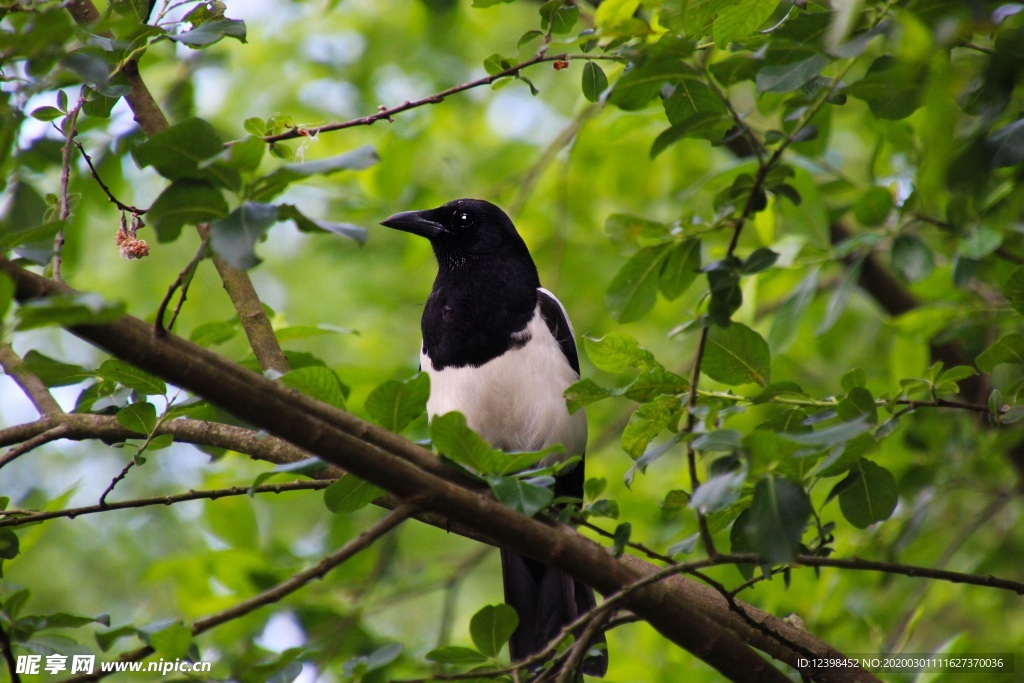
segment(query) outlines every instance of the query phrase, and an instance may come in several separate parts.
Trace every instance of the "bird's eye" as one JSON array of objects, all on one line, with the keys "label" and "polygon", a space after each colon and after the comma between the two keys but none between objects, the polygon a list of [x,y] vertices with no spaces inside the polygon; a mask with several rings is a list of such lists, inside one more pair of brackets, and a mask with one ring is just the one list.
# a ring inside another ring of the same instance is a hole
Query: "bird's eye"
[{"label": "bird's eye", "polygon": [[463,229],[468,229],[473,227],[475,223],[474,219],[469,213],[462,211],[456,211],[453,217],[453,224],[456,228]]}]

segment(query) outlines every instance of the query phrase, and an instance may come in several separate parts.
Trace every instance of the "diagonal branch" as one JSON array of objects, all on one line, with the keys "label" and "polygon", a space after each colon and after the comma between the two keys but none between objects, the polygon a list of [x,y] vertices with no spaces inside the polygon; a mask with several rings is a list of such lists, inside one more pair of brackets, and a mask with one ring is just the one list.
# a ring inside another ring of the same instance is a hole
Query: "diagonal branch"
[{"label": "diagonal branch", "polygon": [[[216,627],[242,617],[262,607],[279,601],[313,581],[322,578],[332,570],[371,545],[377,540],[409,518],[417,511],[418,503],[405,502],[340,549],[326,556],[317,564],[292,576],[283,582],[251,598],[222,611],[196,621],[192,626],[192,637],[197,636]],[[126,662],[142,660],[156,651],[148,645],[121,656],[118,661]],[[69,679],[65,683],[77,683],[100,680],[114,671],[89,674]]]},{"label": "diagonal branch", "polygon": [[36,408],[41,416],[54,415],[63,412],[45,384],[33,373],[29,369],[20,356],[15,352],[10,344],[0,343],[0,366],[14,381],[22,390]]},{"label": "diagonal branch", "polygon": [[[242,419],[290,442],[401,498],[423,497],[423,509],[443,515],[509,549],[537,559],[574,576],[603,593],[613,593],[636,581],[636,571],[608,554],[606,550],[566,527],[524,517],[462,480],[429,452],[410,442],[226,360],[216,354],[173,335],[155,339],[150,325],[129,315],[114,323],[77,325],[68,329],[75,335],[105,349],[120,358],[203,397]],[[781,681],[786,678],[726,627],[695,607],[686,595],[655,584],[633,593],[625,604],[666,637],[691,652],[732,680]],[[0,259],[0,269],[12,277],[20,301],[67,290],[54,282],[31,273],[5,259]],[[768,643],[765,651],[795,665],[795,654]],[[833,651],[826,644],[815,639],[814,653]],[[825,680],[830,672],[819,674]]]}]

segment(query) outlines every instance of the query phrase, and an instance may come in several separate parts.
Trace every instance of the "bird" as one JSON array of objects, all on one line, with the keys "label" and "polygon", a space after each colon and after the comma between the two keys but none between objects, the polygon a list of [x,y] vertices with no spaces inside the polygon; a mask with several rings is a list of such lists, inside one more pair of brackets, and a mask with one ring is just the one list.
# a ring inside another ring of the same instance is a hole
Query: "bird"
[{"label": "bird", "polygon": [[[584,410],[569,414],[563,392],[580,378],[580,367],[573,329],[563,304],[541,285],[533,258],[510,218],[501,208],[484,200],[463,197],[433,209],[397,213],[382,221],[382,225],[429,239],[437,264],[437,274],[422,313],[420,368],[429,375],[428,420],[455,410],[464,414],[467,424],[493,447],[507,452],[540,450],[560,444],[563,450],[555,458],[581,457],[576,464],[560,471],[554,485],[555,496],[582,499],[587,425]],[[516,610],[520,622],[508,642],[512,661],[519,661],[541,650],[569,623],[596,606],[594,591],[582,582],[539,561],[502,549],[501,558],[505,602]],[[589,675],[603,677],[609,665],[604,635],[594,640],[604,645],[599,656],[587,657],[580,670]]]}]

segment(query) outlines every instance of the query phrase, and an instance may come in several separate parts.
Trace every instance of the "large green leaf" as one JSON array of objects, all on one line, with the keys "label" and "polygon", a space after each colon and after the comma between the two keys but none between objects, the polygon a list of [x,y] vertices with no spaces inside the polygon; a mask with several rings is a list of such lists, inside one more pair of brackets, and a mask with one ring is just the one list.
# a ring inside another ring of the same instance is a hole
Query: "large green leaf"
[{"label": "large green leaf", "polygon": [[549,505],[554,497],[552,489],[545,486],[539,486],[519,478],[513,477],[492,477],[488,481],[492,490],[499,501],[524,515],[532,517]]},{"label": "large green leaf", "polygon": [[920,107],[927,79],[927,73],[923,66],[884,55],[874,61],[864,77],[847,88],[848,94],[866,102],[875,116],[884,119],[902,119],[907,117]]},{"label": "large green leaf", "polygon": [[225,217],[211,223],[210,230],[211,245],[214,251],[230,265],[238,270],[246,270],[258,264],[260,260],[255,254],[254,248],[257,242],[261,240],[271,225],[278,221],[278,207],[268,204],[261,204],[253,202],[246,202]]},{"label": "large green leaf", "polygon": [[683,403],[679,397],[666,395],[657,397],[652,402],[641,405],[633,414],[623,431],[622,440],[623,449],[635,460],[641,457],[651,441],[667,428],[674,430],[683,411]]},{"label": "large green leaf", "polygon": [[801,486],[783,477],[769,476],[759,480],[754,489],[753,501],[749,510],[749,517],[746,521],[745,533],[755,551],[771,564],[784,564],[792,561],[798,552],[801,539],[812,510],[811,502]]},{"label": "large green leaf", "polygon": [[336,514],[348,514],[359,510],[369,505],[380,496],[384,495],[384,491],[348,473],[324,490],[324,503],[329,510]]},{"label": "large green leaf", "polygon": [[159,243],[177,240],[183,225],[211,222],[228,214],[228,205],[220,191],[208,182],[194,179],[180,179],[172,182],[158,197],[147,214],[147,221],[155,229]]},{"label": "large green leaf", "polygon": [[344,410],[346,406],[345,395],[345,389],[334,370],[324,367],[311,366],[293,370],[282,376],[280,380],[284,385],[297,390],[315,399]]},{"label": "large green leaf", "polygon": [[505,604],[484,606],[472,617],[470,623],[470,634],[478,650],[488,657],[496,657],[510,637],[518,624],[519,620],[514,608]]},{"label": "large green leaf", "polygon": [[655,246],[643,248],[627,261],[610,283],[606,296],[606,302],[612,318],[621,323],[633,322],[639,319],[653,307],[656,300],[660,274],[665,260],[670,251],[668,243]]},{"label": "large green leaf", "polygon": [[446,414],[433,416],[430,422],[430,434],[434,449],[458,463],[469,467],[481,474],[498,474],[500,469],[501,453],[493,448],[468,426],[464,415],[458,412],[450,412]]},{"label": "large green leaf", "polygon": [[761,26],[772,14],[779,3],[774,0],[736,0],[722,4],[714,21],[713,28],[715,43],[717,47],[724,48],[734,41],[749,35]]},{"label": "large green leaf", "polygon": [[1003,286],[1002,290],[1004,295],[1015,310],[1024,315],[1024,267],[1020,267],[1013,271]]},{"label": "large green leaf", "polygon": [[770,381],[770,364],[771,358],[768,345],[757,332],[742,324],[734,322],[726,328],[716,327],[711,328],[708,334],[702,367],[702,371],[710,377],[718,381],[731,386],[752,383],[767,386]]},{"label": "large green leaf", "polygon": [[17,329],[25,330],[48,326],[60,326],[67,327],[83,324],[97,324],[115,322],[125,315],[125,305],[121,302],[108,302],[101,295],[92,293],[58,295],[29,301],[19,306]]},{"label": "large green leaf", "polygon": [[426,410],[426,404],[430,394],[429,374],[422,373],[407,381],[390,380],[374,389],[366,399],[365,408],[372,419],[384,428],[397,433],[401,431]]},{"label": "large green leaf", "polygon": [[1024,334],[1018,333],[1011,333],[1001,338],[978,356],[976,360],[978,368],[984,372],[992,372],[996,366],[1002,363],[1024,364]]},{"label": "large green leaf", "polygon": [[379,161],[379,156],[373,146],[365,145],[354,150],[332,157],[311,161],[288,164],[257,180],[250,189],[249,198],[257,202],[267,201],[278,195],[291,183],[315,175],[326,175],[345,170],[360,170],[370,167]]},{"label": "large green leaf", "polygon": [[600,338],[584,337],[584,345],[590,361],[598,368],[607,372],[619,373],[631,368],[649,370],[661,367],[650,352],[640,346],[638,341],[631,335],[621,332],[614,332]]},{"label": "large green leaf", "polygon": [[888,519],[894,511],[898,501],[898,491],[895,478],[888,470],[868,460],[861,458],[850,470],[849,475],[835,487],[841,491],[838,495],[841,509],[844,516],[854,526],[863,529],[874,523]]}]

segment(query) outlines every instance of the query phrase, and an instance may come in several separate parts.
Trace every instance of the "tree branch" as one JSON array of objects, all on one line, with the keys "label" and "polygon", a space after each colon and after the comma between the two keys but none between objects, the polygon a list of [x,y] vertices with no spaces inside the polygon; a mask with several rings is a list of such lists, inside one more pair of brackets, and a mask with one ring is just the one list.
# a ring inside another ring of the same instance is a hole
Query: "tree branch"
[{"label": "tree branch", "polygon": [[[432,454],[414,444],[230,362],[213,353],[173,335],[155,339],[150,325],[126,315],[116,323],[79,325],[68,329],[74,334],[109,351],[120,358],[207,399],[238,417],[290,442],[403,499],[422,496],[424,509],[447,517],[509,549],[537,559],[575,576],[604,594],[613,593],[635,581],[636,571],[608,554],[606,550],[564,526],[556,526],[522,516],[459,479]],[[782,681],[785,677],[732,632],[693,607],[686,594],[669,592],[662,586],[650,586],[631,595],[626,605],[668,638],[698,656],[732,680]],[[54,282],[28,272],[6,259],[0,259],[0,268],[14,279],[17,298],[21,301],[66,290]],[[766,652],[795,664],[795,655],[769,643]],[[827,645],[815,639],[814,653],[832,651]]]},{"label": "tree branch", "polygon": [[20,356],[15,352],[10,344],[0,343],[0,366],[14,381],[22,390],[42,416],[59,414],[63,412],[45,384],[33,373],[29,369]]},{"label": "tree branch", "polygon": [[40,512],[12,509],[0,511],[0,528],[30,524],[60,518],[75,519],[80,516],[117,510],[155,506],[169,506],[183,502],[202,499],[211,500],[227,497],[268,493],[278,494],[292,491],[321,490],[331,485],[333,480],[317,480],[313,481],[301,481],[255,486],[241,486],[211,490],[189,491],[185,493],[123,501],[106,504]]},{"label": "tree branch", "polygon": [[277,134],[262,137],[264,141],[271,143],[303,137],[315,136],[325,132],[330,132],[358,126],[367,126],[381,120],[390,120],[392,116],[409,110],[427,105],[440,103],[448,96],[479,87],[491,84],[503,78],[518,76],[521,71],[536,64],[546,62],[563,62],[573,60],[604,60],[621,61],[622,58],[604,55],[562,53],[557,55],[549,55],[542,52],[525,61],[494,74],[451,87],[418,100],[406,101],[399,105],[391,107],[382,107],[374,114],[345,121],[307,128],[296,128]]},{"label": "tree branch", "polygon": [[[279,601],[313,581],[322,578],[333,569],[365,549],[414,514],[418,506],[416,502],[405,502],[337,551],[326,556],[317,564],[294,575],[276,586],[220,612],[193,622],[191,631],[194,637],[223,624],[242,617],[262,607]],[[118,661],[138,661],[156,652],[151,646],[145,646],[122,656]],[[100,680],[113,671],[89,674],[69,679],[65,683]]]},{"label": "tree branch", "polygon": [[[273,369],[282,373],[287,372],[289,367],[257,294],[247,273],[230,267],[214,254],[212,260],[222,280],[226,291],[234,306],[262,370]],[[123,70],[131,90],[125,98],[133,112],[136,121],[149,138],[169,128],[168,121],[139,74],[137,58],[125,63]],[[102,18],[91,0],[74,0],[66,5],[68,11],[79,26],[88,30]],[[108,31],[103,31],[102,35],[113,37]],[[205,238],[205,231],[199,229],[200,235]]]}]

